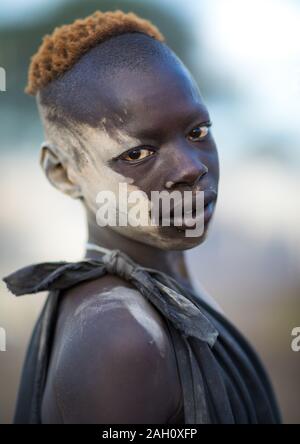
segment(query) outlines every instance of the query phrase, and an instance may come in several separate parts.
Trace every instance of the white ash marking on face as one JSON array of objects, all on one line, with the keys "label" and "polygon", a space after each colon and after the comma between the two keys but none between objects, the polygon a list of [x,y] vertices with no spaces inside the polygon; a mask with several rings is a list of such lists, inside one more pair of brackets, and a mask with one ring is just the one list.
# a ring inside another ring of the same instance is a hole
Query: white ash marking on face
[{"label": "white ash marking on face", "polygon": [[[131,137],[119,128],[114,128],[114,137],[111,136],[106,129],[106,118],[104,117],[100,128],[93,128],[86,124],[78,123],[70,123],[72,130],[64,132],[61,128],[58,129],[45,119],[43,122],[47,139],[55,146],[57,152],[68,169],[68,176],[78,187],[87,207],[95,214],[95,220],[98,207],[96,201],[96,197],[100,191],[112,191],[117,199],[119,188],[119,183],[127,183],[128,195],[133,191],[142,191],[138,186],[134,185],[134,181],[132,178],[123,176],[115,171],[109,166],[109,162],[114,158],[131,148],[141,145],[141,141]],[[132,239],[167,250],[181,248],[183,240],[175,238],[167,238],[163,236],[160,227],[151,225],[151,216],[147,212],[149,223],[145,226],[141,226],[135,227],[130,225],[113,227],[111,228],[127,238]],[[71,154],[75,147],[82,152],[84,146],[84,163],[79,169],[74,158]],[[142,208],[146,208],[151,205],[150,201],[146,195],[140,200]],[[44,110],[40,110],[42,115]],[[125,115],[128,112],[124,110]]]},{"label": "white ash marking on face", "polygon": [[[83,142],[88,152],[89,161],[84,166],[77,179],[80,183],[82,193],[89,208],[95,215],[98,209],[96,202],[96,197],[99,191],[112,191],[118,202],[119,188],[119,183],[128,183],[127,196],[134,191],[142,191],[138,186],[134,185],[133,178],[126,177],[112,169],[109,165],[110,161],[132,147],[139,146],[142,142],[129,136],[124,132],[117,128],[115,130],[115,134],[116,140],[109,135],[104,126],[101,130],[82,125],[81,131]],[[154,244],[159,247],[170,246],[170,241],[162,238],[159,227],[151,225],[151,218],[149,210],[145,216],[148,220],[148,225],[135,227],[130,224],[123,226],[112,227],[112,229],[127,237],[139,240],[139,241]],[[139,201],[142,208],[150,208],[151,203],[144,192]],[[136,204],[134,203],[128,203],[128,211]]]}]

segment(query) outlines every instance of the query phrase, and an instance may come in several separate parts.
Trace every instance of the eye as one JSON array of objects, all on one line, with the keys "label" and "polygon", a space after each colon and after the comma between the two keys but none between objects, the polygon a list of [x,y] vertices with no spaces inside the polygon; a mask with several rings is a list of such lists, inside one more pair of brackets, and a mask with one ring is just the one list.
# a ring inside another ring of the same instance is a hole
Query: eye
[{"label": "eye", "polygon": [[206,123],[197,126],[190,131],[188,135],[189,140],[193,141],[194,142],[199,141],[205,138],[209,132],[209,128],[211,125],[211,123]]},{"label": "eye", "polygon": [[156,153],[153,149],[143,148],[135,148],[126,152],[119,157],[121,159],[130,162],[135,162],[140,161]]}]

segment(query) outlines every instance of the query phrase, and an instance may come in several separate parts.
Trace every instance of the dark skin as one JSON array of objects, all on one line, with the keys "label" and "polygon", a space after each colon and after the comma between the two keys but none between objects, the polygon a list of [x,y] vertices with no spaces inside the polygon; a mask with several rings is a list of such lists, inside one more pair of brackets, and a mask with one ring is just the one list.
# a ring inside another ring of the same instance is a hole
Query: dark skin
[{"label": "dark skin", "polygon": [[[173,183],[169,191],[178,190],[182,192],[186,190],[212,190],[211,199],[215,202],[218,185],[219,169],[216,145],[210,132],[203,138],[199,137],[200,127],[210,121],[209,114],[188,73],[179,67],[174,65],[160,64],[154,68],[155,76],[145,75],[141,84],[139,72],[135,73],[122,71],[112,78],[106,87],[106,91],[112,102],[111,108],[115,110],[122,109],[126,103],[127,115],[121,114],[123,122],[120,127],[130,135],[141,140],[141,146],[129,150],[117,158],[112,159],[110,163],[111,168],[121,174],[134,179],[134,183],[150,197],[151,190],[166,190],[165,184],[169,181]],[[187,279],[187,273],[181,252],[164,250],[147,246],[147,256],[143,244],[119,235],[108,228],[102,229],[96,224],[94,214],[88,211],[89,241],[110,248],[119,248],[139,263],[153,268],[159,262],[164,270],[178,279]],[[184,233],[175,227],[162,227],[165,237],[184,237]],[[185,238],[185,249],[203,241],[206,237],[209,220],[206,221],[204,234],[201,239]],[[100,113],[99,120],[103,117]]]},{"label": "dark skin", "polygon": [[[127,283],[116,277],[107,276],[97,280],[83,283],[66,291],[62,297],[43,405],[43,422],[57,423],[183,423],[181,387],[172,343],[165,321],[158,311]],[[80,90],[79,99],[85,101],[82,106],[90,109],[84,114],[93,128],[105,116],[108,121],[107,129],[113,138],[116,125],[131,136],[142,141],[141,146],[129,150],[125,148],[124,154],[110,160],[110,167],[115,171],[133,179],[135,184],[149,196],[151,191],[166,189],[165,183],[171,182],[171,190],[210,190],[210,200],[214,208],[218,187],[219,169],[216,145],[210,131],[202,137],[210,120],[208,112],[190,74],[182,65],[166,58],[162,64],[161,60],[148,72],[123,68],[113,75],[98,79],[91,77],[91,82],[85,82],[85,91]],[[139,264],[166,272],[185,285],[191,286],[182,251],[167,250],[129,238],[108,227],[101,228],[96,224],[95,215],[87,209],[88,241],[111,249],[117,248],[123,251]],[[195,246],[205,239],[211,215],[206,216],[204,234],[199,238],[185,238],[183,231],[175,227],[162,227],[160,231],[166,239],[182,238],[181,250]],[[88,251],[87,256],[95,258],[100,254],[94,251]],[[140,315],[135,316],[131,310],[133,305]],[[51,165],[46,173],[51,176]],[[124,103],[127,111],[124,115]]]}]

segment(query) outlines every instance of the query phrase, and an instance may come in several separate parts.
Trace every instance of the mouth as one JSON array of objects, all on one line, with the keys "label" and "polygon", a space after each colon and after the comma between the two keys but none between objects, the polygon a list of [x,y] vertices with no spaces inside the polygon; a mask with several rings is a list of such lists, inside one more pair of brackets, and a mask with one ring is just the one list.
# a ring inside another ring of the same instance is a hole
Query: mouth
[{"label": "mouth", "polygon": [[217,198],[217,192],[213,190],[200,190],[204,192],[204,199],[193,193],[193,195],[187,199],[184,197],[182,201],[172,206],[169,213],[170,214],[160,215],[160,224],[161,226],[163,221],[171,226],[176,228],[180,231],[184,231],[188,229],[192,229],[196,227],[196,225],[202,222],[206,226],[213,215]]},{"label": "mouth", "polygon": [[180,231],[184,231],[188,229],[195,229],[197,225],[197,224],[201,224],[201,220],[205,227],[209,222],[214,212],[215,206],[215,201],[211,201],[205,205],[204,206],[203,212],[200,212],[200,213],[193,209],[193,210],[190,216],[184,218],[183,217],[181,221],[179,221],[180,225],[178,226],[175,225],[175,218],[170,218],[171,226],[177,227],[176,228]]}]

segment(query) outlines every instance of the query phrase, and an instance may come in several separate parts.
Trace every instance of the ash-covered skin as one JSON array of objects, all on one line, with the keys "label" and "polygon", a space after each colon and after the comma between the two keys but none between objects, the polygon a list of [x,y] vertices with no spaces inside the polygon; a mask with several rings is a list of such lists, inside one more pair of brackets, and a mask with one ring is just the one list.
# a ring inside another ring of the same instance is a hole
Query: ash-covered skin
[{"label": "ash-covered skin", "polygon": [[[122,310],[132,317],[136,323],[140,326],[141,330],[147,334],[149,339],[149,344],[155,346],[163,359],[165,355],[165,339],[162,331],[161,326],[153,316],[149,314],[149,304],[145,299],[141,298],[139,292],[134,289],[121,286],[116,286],[115,288],[104,291],[100,294],[82,301],[75,311],[74,316],[80,318],[80,322],[97,322],[99,314],[103,315],[105,312],[115,310]],[[84,329],[84,324],[82,328]]]},{"label": "ash-covered skin", "polygon": [[[44,123],[46,136],[51,143],[57,162],[61,162],[59,173],[52,173],[53,155],[46,148],[42,157],[42,163],[52,183],[69,195],[82,198],[90,214],[95,215],[98,208],[95,198],[100,191],[113,191],[117,196],[119,183],[128,183],[128,191],[141,190],[150,198],[151,191],[173,190],[212,191],[217,195],[219,172],[217,149],[210,131],[203,139],[195,141],[190,139],[190,132],[211,120],[196,84],[191,75],[178,58],[163,44],[141,34],[125,34],[111,39],[88,52],[66,74],[38,96],[39,106]],[[205,239],[208,222],[202,237],[187,237],[184,231],[174,227],[154,227],[149,222],[149,226],[131,227],[111,227],[122,235],[166,250],[191,248]],[[128,62],[126,55],[122,56],[122,43],[132,45],[132,53],[142,53],[138,63]],[[142,150],[143,160],[127,160],[130,149],[136,149],[135,155]],[[110,70],[105,62],[108,58],[110,63],[113,52],[120,51],[118,62],[113,61]]]}]

